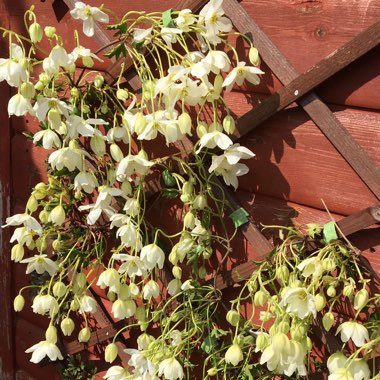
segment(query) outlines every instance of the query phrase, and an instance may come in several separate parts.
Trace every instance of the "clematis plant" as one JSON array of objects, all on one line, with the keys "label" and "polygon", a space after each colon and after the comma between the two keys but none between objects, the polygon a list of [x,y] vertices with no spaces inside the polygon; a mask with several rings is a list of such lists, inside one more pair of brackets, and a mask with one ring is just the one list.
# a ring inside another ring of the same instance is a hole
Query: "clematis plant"
[{"label": "clematis plant", "polygon": [[[274,376],[305,376],[317,368],[309,363],[312,353],[312,326],[322,319],[322,328],[340,333],[343,359],[335,354],[326,362],[332,380],[345,371],[356,380],[369,379],[371,374],[369,363],[379,342],[379,326],[374,313],[380,297],[370,291],[370,274],[362,268],[355,248],[338,240],[325,240],[313,229],[306,240],[300,231],[288,228],[282,241],[241,286],[239,296],[227,306],[213,280],[229,257],[236,228],[228,218],[229,206],[220,180],[237,190],[239,177],[248,173],[249,167],[240,161],[256,156],[249,149],[234,142],[235,121],[226,106],[224,93],[247,82],[258,84],[263,73],[257,66],[260,62],[257,50],[246,36],[241,36],[249,50],[250,66],[238,52],[228,38],[234,34],[231,21],[225,16],[222,0],[211,0],[197,15],[188,9],[159,13],[129,12],[108,27],[117,37],[106,56],[129,58],[141,83],[141,90],[123,80],[123,66],[114,83],[108,83],[102,74],[92,69],[96,60],[104,60],[102,56],[81,45],[78,32],[74,32],[75,48],[69,52],[53,26],[40,27],[32,7],[25,16],[27,37],[2,29],[9,40],[9,56],[0,60],[0,78],[17,89],[8,106],[9,115],[34,117],[41,127],[30,139],[48,153],[46,179],[34,186],[23,213],[10,216],[3,227],[13,227],[11,259],[26,265],[26,274],[34,274],[30,284],[21,289],[13,302],[15,311],[23,310],[27,289],[33,289],[32,312],[50,319],[45,339],[28,348],[36,364],[47,356],[51,361],[64,359],[57,338],[57,328],[67,337],[78,331],[77,341],[87,343],[94,329],[90,317],[99,307],[90,289],[95,286],[111,303],[111,316],[124,323],[105,349],[105,362],[114,363],[106,372],[105,379],[174,379],[209,378],[267,379]],[[93,37],[97,22],[109,23],[108,10],[76,2],[70,15],[83,22],[83,33]],[[137,335],[136,345],[125,350],[130,358],[125,368],[117,362],[118,350],[117,339],[132,329]],[[337,327],[335,310],[341,299],[354,300],[355,315]],[[43,39],[49,40],[51,50],[42,61],[35,56]],[[248,299],[253,305],[251,315],[241,315],[242,306]],[[157,209],[166,216],[158,220],[151,213]],[[174,224],[173,209],[179,210],[179,222]],[[152,184],[158,182],[160,187],[152,197]],[[362,310],[372,317],[360,321]]]}]

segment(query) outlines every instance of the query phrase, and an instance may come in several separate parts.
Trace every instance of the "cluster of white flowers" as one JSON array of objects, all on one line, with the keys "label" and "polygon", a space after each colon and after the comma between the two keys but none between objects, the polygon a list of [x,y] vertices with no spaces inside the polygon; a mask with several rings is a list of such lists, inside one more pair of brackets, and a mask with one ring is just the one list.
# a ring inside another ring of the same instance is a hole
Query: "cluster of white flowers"
[{"label": "cluster of white flowers", "polygon": [[[129,368],[113,365],[104,376],[110,380],[133,379],[184,379],[187,368],[191,368],[191,353],[200,348],[206,353],[219,356],[204,362],[215,366],[208,369],[208,377],[237,366],[247,375],[250,351],[260,353],[260,365],[265,365],[271,373],[306,376],[305,363],[312,347],[306,331],[327,302],[320,285],[328,282],[327,294],[333,306],[338,282],[332,274],[336,267],[336,261],[324,253],[300,260],[291,256],[291,274],[287,263],[276,263],[275,274],[265,281],[255,274],[242,289],[248,290],[255,307],[269,306],[260,312],[261,330],[247,335],[249,321],[242,327],[238,305],[226,315],[233,328],[227,332],[216,328],[217,322],[211,320],[220,301],[218,291],[202,281],[215,274],[208,269],[216,247],[229,253],[231,236],[225,222],[225,201],[214,193],[214,176],[221,176],[227,185],[237,189],[239,177],[249,172],[248,166],[240,161],[253,158],[255,153],[233,141],[236,122],[225,106],[223,94],[246,81],[256,85],[261,80],[257,50],[250,44],[249,58],[252,66],[246,64],[227,40],[233,24],[224,14],[221,0],[212,0],[196,15],[187,9],[158,16],[156,12],[142,16],[143,23],[131,23],[128,13],[119,23],[112,26],[122,36],[109,55],[116,55],[123,51],[133,60],[142,84],[141,93],[129,91],[121,84],[122,73],[114,86],[107,84],[100,72],[85,73],[99,57],[81,45],[77,34],[75,49],[68,53],[53,27],[45,27],[44,32],[52,48],[42,63],[33,55],[44,34],[32,9],[28,11],[30,47],[28,52],[20,37],[11,33],[10,57],[0,59],[0,78],[18,90],[8,104],[9,116],[32,115],[42,128],[32,136],[33,142],[48,151],[48,180],[34,186],[24,213],[9,217],[4,226],[16,226],[12,238],[11,260],[26,264],[26,275],[35,272],[42,280],[30,286],[39,289],[32,302],[33,313],[49,316],[50,322],[45,339],[26,350],[32,354],[31,361],[37,363],[47,356],[52,360],[63,359],[57,344],[57,325],[66,337],[75,331],[75,316],[84,320],[76,340],[86,343],[92,335],[87,314],[96,312],[97,302],[87,291],[94,282],[112,302],[111,313],[115,320],[125,320],[125,328],[136,325],[142,332],[137,341],[137,349],[128,348]],[[154,226],[148,215],[147,184],[159,172],[162,177],[162,196],[176,198],[183,210],[181,230],[173,234]],[[83,21],[83,33],[91,38],[98,22],[109,23],[109,18],[104,9],[77,2],[71,13],[74,19]],[[343,371],[357,380],[368,379],[366,360],[332,356],[328,365],[333,380]],[[344,343],[350,340],[361,349],[372,342],[368,329],[354,318],[335,329]],[[161,157],[144,150],[149,140],[165,141],[167,146],[192,138],[195,146],[186,159],[177,154]],[[355,293],[355,283],[352,279],[345,284],[343,294],[354,299],[354,308],[359,311],[366,307],[369,297],[364,279],[362,289]],[[105,350],[105,360],[112,364],[118,355],[118,346],[112,341]],[[334,316],[330,310],[323,315],[323,325],[327,331],[334,325]],[[22,311],[25,301],[22,293],[28,286],[22,289],[14,301],[15,311]],[[265,285],[274,279],[282,285],[281,291],[273,295]],[[170,266],[172,277],[167,283],[161,280],[159,272]],[[147,331],[158,324],[162,334],[154,338]],[[33,82],[36,65],[42,66],[37,81]],[[263,326],[268,320],[274,323],[268,332]],[[145,48],[151,53],[147,59],[142,52]]]}]

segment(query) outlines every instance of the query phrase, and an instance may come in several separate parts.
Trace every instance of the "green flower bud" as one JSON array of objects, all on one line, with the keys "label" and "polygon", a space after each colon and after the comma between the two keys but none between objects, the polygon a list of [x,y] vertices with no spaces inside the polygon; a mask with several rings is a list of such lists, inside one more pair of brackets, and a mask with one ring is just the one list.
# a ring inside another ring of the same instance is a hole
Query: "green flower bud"
[{"label": "green flower bud", "polygon": [[319,311],[321,311],[326,305],[326,300],[325,296],[322,293],[318,293],[315,297],[316,300],[315,301],[316,310]]},{"label": "green flower bud", "polygon": [[25,303],[25,298],[20,294],[14,298],[13,307],[15,312],[19,312],[23,310]]},{"label": "green flower bud", "polygon": [[90,106],[86,104],[83,104],[81,108],[81,109],[84,114],[88,114],[90,111]]},{"label": "green flower bud", "polygon": [[184,134],[186,134],[191,135],[191,131],[192,121],[190,116],[188,113],[184,112],[178,118],[178,123],[180,131]]},{"label": "green flower bud", "polygon": [[287,334],[289,332],[290,328],[290,326],[288,322],[286,321],[282,321],[278,323],[278,325],[277,330],[282,333]]},{"label": "green flower bud", "polygon": [[307,328],[304,324],[298,323],[293,323],[291,328],[290,331],[292,339],[299,341],[302,341],[307,334]]},{"label": "green flower bud", "polygon": [[112,292],[113,291],[108,291],[107,295],[107,299],[112,302],[114,302],[116,298],[116,293]]},{"label": "green flower bud", "polygon": [[139,307],[136,309],[135,316],[136,320],[139,322],[145,322],[146,320],[146,311],[144,307]]},{"label": "green flower bud", "polygon": [[359,310],[366,306],[367,303],[369,299],[369,295],[367,290],[364,288],[363,288],[355,294],[354,301],[354,308],[355,310]]},{"label": "green flower bud", "polygon": [[334,322],[334,314],[333,316],[332,312],[328,312],[323,316],[322,321],[323,326],[327,332],[328,331],[331,329],[331,328]]},{"label": "green flower bud", "polygon": [[57,226],[61,226],[64,223],[66,216],[64,209],[62,206],[63,205],[57,205],[50,213],[50,218],[49,218],[52,223]]},{"label": "green flower bud", "polygon": [[216,367],[213,367],[207,370],[208,377],[209,376],[215,376],[217,374],[218,370]]},{"label": "green flower bud", "polygon": [[112,157],[116,162],[120,162],[124,157],[122,150],[120,148],[117,144],[113,143],[110,147],[110,153]]},{"label": "green flower bud", "polygon": [[81,329],[78,335],[78,341],[84,343],[88,342],[91,336],[91,332],[89,328],[87,327],[85,327]]},{"label": "green flower bud", "polygon": [[260,64],[260,59],[258,49],[252,46],[249,51],[249,60],[251,64],[255,66],[259,66]]},{"label": "green flower bud", "polygon": [[125,101],[127,100],[129,96],[129,92],[127,90],[123,89],[118,89],[116,93],[116,97],[120,100],[124,102]]},{"label": "green flower bud", "polygon": [[233,326],[237,326],[240,320],[240,314],[235,310],[229,310],[226,316],[226,318],[227,322],[231,324]]},{"label": "green flower bud", "polygon": [[173,266],[172,271],[172,273],[175,278],[180,280],[182,276],[182,269],[178,266]]},{"label": "green flower bud", "polygon": [[280,281],[281,279],[282,283],[286,282],[289,278],[289,270],[287,266],[286,265],[282,265],[277,268],[276,269],[276,276]]},{"label": "green flower bud", "polygon": [[204,122],[200,122],[202,123],[199,123],[196,129],[196,132],[199,139],[208,132],[207,130],[207,126]]},{"label": "green flower bud", "polygon": [[237,343],[234,343],[233,345],[229,347],[225,354],[225,360],[227,364],[232,364],[233,366],[237,366],[244,358],[243,353],[240,347]]},{"label": "green flower bud", "polygon": [[32,43],[37,43],[41,41],[43,36],[43,32],[42,28],[38,23],[34,22],[29,26],[29,33]]},{"label": "green flower bud", "polygon": [[330,285],[327,289],[327,291],[326,292],[329,297],[334,297],[336,294],[336,290],[334,286]]},{"label": "green flower bud", "polygon": [[256,292],[254,296],[254,305],[257,306],[263,306],[266,302],[268,298],[268,297],[267,293],[261,290],[260,290]]},{"label": "green flower bud", "polygon": [[82,56],[82,61],[84,66],[90,68],[94,66],[94,61],[92,57],[90,56],[84,56],[83,58]]},{"label": "green flower bud", "polygon": [[26,98],[29,99],[33,98],[35,94],[35,89],[34,85],[30,82],[23,82],[20,88],[20,94]]},{"label": "green flower bud", "polygon": [[223,130],[223,125],[218,122],[214,122],[210,124],[209,128],[209,132],[216,132],[214,131],[222,132]]},{"label": "green flower bud", "polygon": [[344,286],[343,291],[343,295],[351,299],[354,294],[355,289],[354,285],[350,284],[346,284],[348,285]]},{"label": "green flower bud", "polygon": [[104,82],[104,77],[101,75],[97,75],[94,80],[94,84],[96,88],[101,88],[103,86]]},{"label": "green flower bud", "polygon": [[108,344],[105,350],[105,361],[109,363],[112,363],[116,358],[118,354],[118,348],[116,344],[114,343]]},{"label": "green flower bud", "polygon": [[76,299],[75,299],[71,301],[70,305],[70,309],[71,311],[75,311],[79,310],[80,306],[80,304],[78,300]]},{"label": "green flower bud", "polygon": [[74,322],[71,318],[67,317],[63,319],[62,320],[60,325],[61,329],[61,330],[65,337],[66,336],[70,336],[74,330],[75,326]]},{"label": "green flower bud", "polygon": [[140,149],[140,151],[138,153],[138,157],[140,157],[146,160],[148,160],[148,156],[145,150],[144,149]]},{"label": "green flower bud", "polygon": [[61,117],[61,115],[58,110],[54,109],[50,109],[48,113],[48,120],[53,129],[58,129],[60,126],[62,122]]},{"label": "green flower bud", "polygon": [[336,263],[334,259],[327,257],[329,258],[325,258],[322,262],[322,265],[323,269],[327,272],[331,272],[335,270],[336,266]]},{"label": "green flower bud", "polygon": [[196,196],[192,204],[192,207],[195,209],[202,210],[207,207],[207,199],[205,195],[204,195],[201,194]]},{"label": "green flower bud", "polygon": [[268,334],[262,332],[258,334],[256,338],[256,347],[261,351],[262,351],[268,346],[269,342],[269,338]]},{"label": "green flower bud", "polygon": [[205,278],[207,274],[207,270],[206,267],[202,266],[201,266],[198,271],[198,276],[200,279],[204,279]]},{"label": "green flower bud", "polygon": [[37,210],[38,206],[38,203],[36,198],[32,195],[31,195],[28,200],[27,205],[26,203],[26,208],[32,213]]},{"label": "green flower bud", "polygon": [[184,227],[189,229],[193,229],[195,226],[195,218],[194,214],[190,211],[188,212],[187,212],[184,218]]},{"label": "green flower bud", "polygon": [[219,74],[215,76],[214,83],[214,89],[213,87],[214,94],[213,94],[215,99],[219,97],[223,87],[222,87],[224,79],[223,78],[220,74]]},{"label": "green flower bud", "polygon": [[43,91],[46,85],[42,82],[41,81],[37,81],[34,86],[34,89],[38,91]]},{"label": "green flower bud", "polygon": [[189,202],[192,196],[193,192],[193,183],[190,181],[188,181],[183,184],[182,189],[181,201],[185,203],[185,202]]},{"label": "green flower bud", "polygon": [[79,89],[75,87],[74,87],[73,88],[72,87],[70,91],[70,95],[72,98],[76,98],[75,99],[79,97],[80,93]]},{"label": "green flower bud", "polygon": [[205,247],[205,248],[202,253],[203,258],[206,260],[210,259],[210,256],[211,258],[213,252],[211,247],[209,246]]},{"label": "green flower bud", "polygon": [[11,260],[15,262],[19,262],[23,259],[24,255],[24,249],[23,245],[19,244],[16,244],[12,247],[11,252]]},{"label": "green flower bud", "polygon": [[92,150],[96,155],[100,157],[104,155],[106,150],[106,145],[103,136],[95,135],[90,139],[90,145]]},{"label": "green flower bud", "polygon": [[56,344],[57,342],[57,330],[54,326],[50,325],[49,326],[47,330],[46,329],[45,335],[46,341],[50,342],[48,343]]},{"label": "green flower bud", "polygon": [[48,214],[47,210],[42,210],[39,214],[39,220],[44,224],[48,223],[49,219],[49,212]]},{"label": "green flower bud", "polygon": [[56,239],[52,242],[52,246],[55,251],[59,251],[61,248],[62,244],[60,239],[58,239],[60,238]]},{"label": "green flower bud", "polygon": [[47,26],[44,28],[44,32],[47,38],[51,39],[55,36],[56,32],[56,28],[52,26]]},{"label": "green flower bud", "polygon": [[139,135],[144,131],[147,124],[146,120],[143,114],[144,113],[138,112],[136,115],[134,129],[134,130],[138,136]]},{"label": "green flower bud", "polygon": [[223,127],[224,131],[228,134],[233,134],[236,128],[235,121],[231,115],[227,115],[223,120]]},{"label": "green flower bud", "polygon": [[66,285],[63,282],[59,281],[55,283],[53,287],[53,293],[55,297],[59,298],[63,297],[66,293],[67,289]]}]

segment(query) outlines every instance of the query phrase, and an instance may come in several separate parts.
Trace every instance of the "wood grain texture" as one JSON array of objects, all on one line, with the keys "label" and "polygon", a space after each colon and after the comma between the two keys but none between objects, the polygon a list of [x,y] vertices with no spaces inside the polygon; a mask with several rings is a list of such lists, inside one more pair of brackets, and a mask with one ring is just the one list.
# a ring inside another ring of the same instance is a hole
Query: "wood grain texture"
[{"label": "wood grain texture", "polygon": [[[300,104],[317,125],[328,138],[374,194],[380,200],[380,169],[374,164],[366,153],[347,131],[339,121],[314,92],[308,93],[306,97],[299,99],[298,97],[305,94],[326,79],[373,48],[377,46],[380,40],[380,22],[375,23],[360,34],[332,53],[310,69],[306,73],[299,76],[293,66],[285,60],[283,55],[250,17],[244,8],[233,0],[226,0],[225,5],[227,13],[238,30],[243,33],[250,33],[268,65],[285,86],[260,104],[255,110],[250,110],[237,121],[238,130],[235,137],[242,137],[268,117],[274,114],[297,99]],[[277,65],[282,61],[282,65]]]},{"label": "wood grain texture", "polygon": [[[245,190],[274,196],[318,208],[322,207],[321,199],[324,199],[328,207],[333,211],[346,215],[360,210],[376,203],[376,197],[371,193],[341,156],[315,125],[302,110],[295,106],[276,115],[244,138],[244,144],[257,154],[254,159],[246,162],[251,169],[250,174],[239,179],[240,187]],[[357,109],[346,109],[332,105],[328,105],[333,111],[335,116],[347,129],[356,141],[360,144],[376,165],[380,165],[380,136],[378,132],[380,117],[379,112],[368,112]],[[250,109],[252,103],[256,103],[260,100],[247,94],[237,93],[230,93],[227,99],[227,103],[234,115],[239,115]]]},{"label": "wood grain texture", "polygon": [[[12,330],[13,322],[12,309],[13,299],[11,294],[12,278],[12,273],[10,245],[9,241],[10,235],[10,228],[0,228],[0,308],[1,312],[0,325],[0,329],[2,336],[0,347],[0,378],[4,380],[10,380],[14,378],[14,334]],[[11,195],[11,151],[10,147],[11,141],[11,128],[10,121],[8,117],[7,107],[10,94],[10,89],[7,83],[2,82],[0,85],[0,91],[3,95],[0,100],[0,123],[1,127],[0,150],[0,226],[5,224],[6,218],[10,215]],[[4,7],[0,3],[0,24],[8,26],[8,21],[4,14]],[[0,41],[0,51],[6,48],[4,41]]]}]

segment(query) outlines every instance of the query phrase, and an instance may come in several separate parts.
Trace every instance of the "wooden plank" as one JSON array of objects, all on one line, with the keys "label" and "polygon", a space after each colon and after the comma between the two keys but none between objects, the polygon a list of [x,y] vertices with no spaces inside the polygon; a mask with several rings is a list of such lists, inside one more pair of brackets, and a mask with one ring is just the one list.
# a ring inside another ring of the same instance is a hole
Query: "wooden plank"
[{"label": "wooden plank", "polygon": [[[0,320],[0,331],[2,331],[2,343],[0,346],[0,378],[4,380],[9,380],[14,379],[14,339],[12,309],[13,300],[11,291],[12,279],[12,269],[10,257],[10,228],[0,228],[0,309],[2,313]],[[3,81],[0,85],[0,90],[3,95],[0,101],[0,121],[1,125],[0,152],[0,226],[5,224],[5,220],[11,213],[11,204],[10,202],[11,192],[11,125],[7,110],[8,101],[11,93],[10,87]],[[9,28],[9,21],[5,18],[4,9],[4,5],[0,3],[0,24]],[[3,38],[0,42],[0,51],[7,51],[7,46]]]},{"label": "wooden plank", "polygon": [[315,93],[311,93],[302,99],[299,98],[306,94],[316,86],[379,44],[380,40],[380,21],[376,23],[321,61],[303,74],[299,76],[294,68],[284,57],[248,14],[241,5],[232,0],[225,0],[225,11],[239,31],[243,33],[251,33],[256,45],[267,64],[283,83],[285,86],[275,94],[272,95],[258,106],[241,117],[237,122],[238,130],[234,137],[240,138],[269,117],[293,102],[299,99],[304,109],[366,184],[371,191],[380,199],[380,169],[374,164],[366,153],[328,109]]},{"label": "wooden plank", "polygon": [[[255,158],[245,162],[250,169],[250,174],[239,178],[239,188],[250,192],[264,194],[317,208],[323,208],[322,198],[330,211],[345,215],[351,214],[376,203],[377,199],[360,179],[353,170],[314,124],[301,109],[295,107],[281,112],[245,137],[244,144],[256,154]],[[351,109],[333,105],[328,105],[338,120],[345,125],[348,131],[365,150],[378,167],[380,164],[380,136],[378,126],[380,122],[380,113],[356,109]],[[237,117],[251,107],[247,102],[247,94],[231,93],[225,99],[231,111]],[[253,98],[248,103],[254,103],[261,99]]]}]

